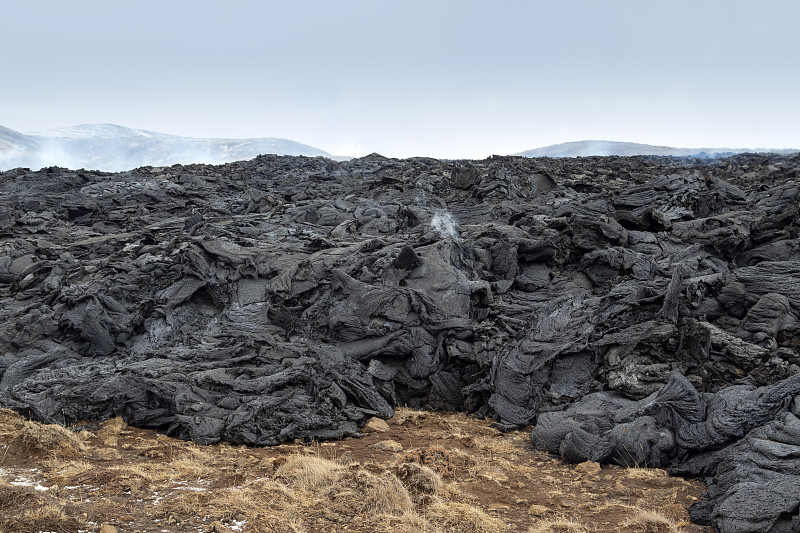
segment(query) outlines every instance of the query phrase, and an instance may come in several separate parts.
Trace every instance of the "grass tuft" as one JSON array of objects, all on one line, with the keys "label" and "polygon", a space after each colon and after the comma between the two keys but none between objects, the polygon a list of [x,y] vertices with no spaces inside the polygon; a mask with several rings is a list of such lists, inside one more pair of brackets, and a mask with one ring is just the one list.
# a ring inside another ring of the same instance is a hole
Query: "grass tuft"
[{"label": "grass tuft", "polygon": [[626,476],[633,479],[646,480],[650,480],[664,478],[669,476],[668,472],[662,469],[652,468],[648,468],[635,466],[626,468],[625,471]]},{"label": "grass tuft", "polygon": [[578,522],[563,517],[553,518],[554,519],[541,520],[529,528],[528,533],[588,533],[589,529],[584,525]]},{"label": "grass tuft", "polygon": [[61,426],[52,424],[42,424],[31,421],[25,421],[20,429],[15,434],[14,438],[9,441],[5,452],[12,455],[27,457],[35,456],[56,457],[74,457],[87,449],[86,444],[73,432]]},{"label": "grass tuft", "polygon": [[374,514],[401,515],[411,512],[413,505],[409,493],[397,477],[388,471],[378,475],[373,474],[364,470],[359,469],[345,474],[337,485],[336,489],[350,510],[356,514]]},{"label": "grass tuft", "polygon": [[622,523],[622,527],[627,531],[634,533],[679,533],[680,530],[672,520],[666,516],[658,512],[640,508],[634,508],[634,514],[628,518]]},{"label": "grass tuft", "polygon": [[436,524],[443,526],[445,531],[457,533],[494,533],[506,529],[504,522],[488,514],[478,507],[464,503],[448,502],[439,502],[429,507],[428,514]]},{"label": "grass tuft", "polygon": [[310,491],[319,491],[327,489],[336,484],[344,467],[336,462],[323,458],[298,454],[289,457],[275,472],[275,479],[284,483],[297,490]]},{"label": "grass tuft", "polygon": [[395,474],[410,492],[417,494],[424,494],[433,495],[440,491],[443,485],[442,477],[436,472],[427,466],[414,463],[401,463],[395,469]]}]

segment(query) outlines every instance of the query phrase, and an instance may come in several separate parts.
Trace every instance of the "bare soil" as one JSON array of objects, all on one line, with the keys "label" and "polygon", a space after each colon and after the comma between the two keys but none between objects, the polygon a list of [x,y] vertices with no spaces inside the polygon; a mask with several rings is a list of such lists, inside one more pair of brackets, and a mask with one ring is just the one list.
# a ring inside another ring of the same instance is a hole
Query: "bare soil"
[{"label": "bare soil", "polygon": [[126,425],[120,418],[108,421],[95,431],[76,431],[30,422],[10,410],[0,410],[0,533],[81,532],[306,532],[474,532],[513,531],[530,532],[691,532],[712,531],[690,523],[686,509],[700,498],[705,486],[700,482],[667,476],[665,471],[635,467],[627,468],[589,463],[571,465],[531,448],[527,432],[502,433],[490,427],[491,422],[456,413],[436,413],[402,408],[385,426],[376,420],[376,428],[362,438],[331,442],[294,443],[270,448],[252,448],[223,444],[203,446]]}]

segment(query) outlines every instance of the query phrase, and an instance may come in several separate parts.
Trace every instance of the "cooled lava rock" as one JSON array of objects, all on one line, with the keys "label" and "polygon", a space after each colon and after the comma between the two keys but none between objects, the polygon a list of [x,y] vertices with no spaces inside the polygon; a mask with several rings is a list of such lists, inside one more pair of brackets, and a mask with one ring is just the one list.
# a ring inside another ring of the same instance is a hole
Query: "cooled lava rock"
[{"label": "cooled lava rock", "polygon": [[694,519],[726,531],[799,531],[800,490],[800,274],[799,155],[744,154],[720,160],[657,157],[550,158],[494,157],[481,161],[397,160],[374,155],[342,163],[322,158],[265,156],[220,166],[188,165],[110,173],[54,168],[0,172],[0,404],[47,422],[97,421],[121,414],[130,423],[205,443],[223,440],[255,445],[356,435],[369,417],[390,417],[396,404],[469,412],[495,418],[503,428],[534,424],[533,443],[573,461],[590,460],[667,467],[673,472],[707,478],[710,499],[692,509]]}]

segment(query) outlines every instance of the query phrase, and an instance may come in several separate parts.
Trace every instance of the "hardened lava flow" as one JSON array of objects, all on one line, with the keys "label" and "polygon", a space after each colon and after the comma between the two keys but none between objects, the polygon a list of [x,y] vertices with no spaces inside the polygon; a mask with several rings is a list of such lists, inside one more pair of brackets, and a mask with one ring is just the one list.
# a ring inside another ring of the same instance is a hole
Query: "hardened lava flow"
[{"label": "hardened lava flow", "polygon": [[659,467],[707,480],[710,499],[692,508],[693,519],[726,532],[800,530],[800,249],[798,242],[799,155],[744,154],[724,159],[617,157],[564,159],[496,157],[481,161],[397,160],[374,155],[341,163],[322,158],[268,156],[219,166],[144,167],[119,174],[50,168],[36,172],[20,169],[0,173],[0,404],[46,422],[97,421],[121,415],[128,423],[208,444],[221,440],[267,446],[298,438],[329,439],[355,435],[370,416],[390,417],[398,404],[494,417],[502,429],[533,425],[532,443],[567,459]]}]

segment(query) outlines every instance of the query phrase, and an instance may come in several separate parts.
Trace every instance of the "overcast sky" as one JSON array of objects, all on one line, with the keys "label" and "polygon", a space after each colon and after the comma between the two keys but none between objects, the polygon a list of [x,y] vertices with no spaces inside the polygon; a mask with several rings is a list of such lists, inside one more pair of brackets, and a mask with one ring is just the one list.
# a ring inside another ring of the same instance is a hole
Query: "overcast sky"
[{"label": "overcast sky", "polygon": [[424,1],[142,1],[0,0],[3,50],[0,56],[0,125],[24,132],[85,123],[109,123],[195,137],[285,137],[341,155],[363,155],[374,151],[389,156],[481,157],[510,153],[571,140],[604,139],[688,147],[800,147],[800,1],[676,0]]}]

